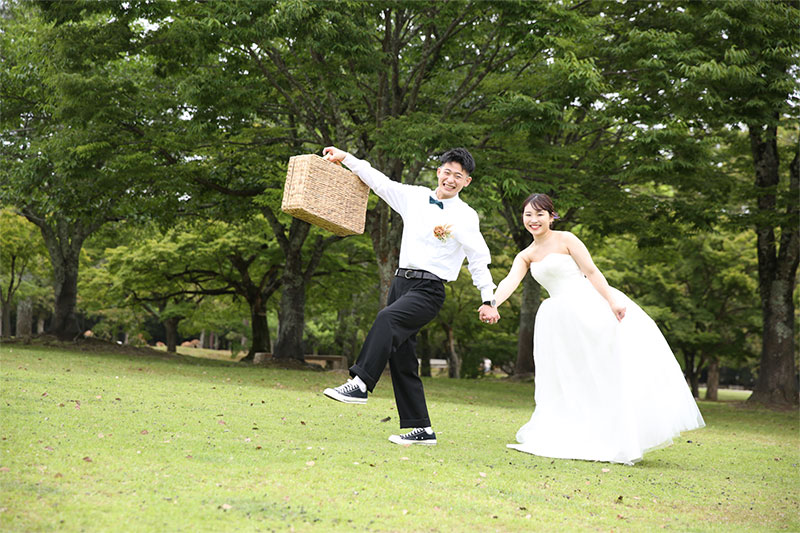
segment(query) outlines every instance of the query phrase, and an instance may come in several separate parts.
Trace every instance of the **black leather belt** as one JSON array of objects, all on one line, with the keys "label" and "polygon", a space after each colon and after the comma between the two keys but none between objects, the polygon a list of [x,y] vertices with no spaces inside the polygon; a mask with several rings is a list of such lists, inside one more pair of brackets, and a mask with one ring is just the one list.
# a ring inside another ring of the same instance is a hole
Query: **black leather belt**
[{"label": "black leather belt", "polygon": [[422,270],[418,270],[398,268],[395,275],[407,279],[425,279],[443,282],[444,284],[444,280],[433,274],[429,272]]}]

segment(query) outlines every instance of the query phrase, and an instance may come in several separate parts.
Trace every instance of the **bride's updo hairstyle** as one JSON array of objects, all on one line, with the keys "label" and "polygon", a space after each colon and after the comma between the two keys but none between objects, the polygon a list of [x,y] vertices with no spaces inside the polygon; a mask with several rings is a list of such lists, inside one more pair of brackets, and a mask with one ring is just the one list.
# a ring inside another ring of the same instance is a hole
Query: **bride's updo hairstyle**
[{"label": "bride's updo hairstyle", "polygon": [[[558,214],[554,209],[553,203],[551,199],[547,194],[533,193],[527,197],[522,206],[523,211],[529,204],[535,211],[543,210],[548,212],[555,220],[560,218]],[[552,229],[554,223],[550,223],[550,228]]]}]

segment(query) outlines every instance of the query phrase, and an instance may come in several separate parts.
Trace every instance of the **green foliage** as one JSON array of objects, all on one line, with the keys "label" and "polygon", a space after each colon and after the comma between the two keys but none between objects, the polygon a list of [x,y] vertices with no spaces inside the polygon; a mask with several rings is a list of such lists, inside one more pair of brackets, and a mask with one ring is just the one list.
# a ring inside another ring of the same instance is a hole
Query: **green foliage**
[{"label": "green foliage", "polygon": [[0,209],[0,300],[12,302],[15,295],[23,298],[30,297],[43,297],[42,290],[50,281],[51,275],[48,268],[46,256],[47,252],[38,229],[23,217],[8,209]]},{"label": "green foliage", "polygon": [[47,258],[47,252],[38,228],[10,209],[0,209],[0,308],[3,321],[1,330],[3,335],[7,336],[11,334],[10,317],[17,302],[31,299],[36,315],[43,317],[48,315],[52,302],[52,271]]},{"label": "green foliage", "polygon": [[753,245],[755,233],[746,231],[734,234],[705,233],[683,239],[671,247],[637,249],[630,239],[622,238],[612,239],[594,256],[598,265],[610,281],[642,306],[659,325],[673,349],[680,354],[697,355],[701,360],[694,369],[683,364],[687,375],[700,371],[706,362],[714,358],[732,367],[753,366],[760,349],[761,324],[757,291],[757,262]]},{"label": "green foliage", "polygon": [[[242,292],[243,277],[228,260],[231,254],[254,260],[246,270],[254,279],[299,257],[306,267],[322,245],[328,246],[307,286],[309,345],[352,357],[379,304],[373,253],[383,267],[396,259],[400,224],[373,198],[368,236],[329,243],[324,232],[313,228],[289,254],[275,245],[281,234],[303,233],[279,208],[287,157],[334,143],[368,159],[396,180],[433,185],[434,154],[458,144],[474,151],[479,166],[464,199],[481,211],[499,280],[509,257],[531,240],[519,223],[519,203],[530,191],[548,192],[556,201],[561,229],[581,228],[586,237],[621,235],[648,250],[625,249],[625,254],[656,262],[698,284],[686,265],[723,261],[698,244],[679,255],[655,247],[720,230],[724,249],[739,242],[728,230],[744,224],[773,225],[780,237],[796,226],[796,195],[785,179],[768,188],[753,186],[750,141],[737,131],[779,125],[782,176],[797,142],[797,6],[790,2],[729,0],[718,2],[391,2],[246,0],[238,2],[6,2],[2,9],[0,89],[0,201],[66,238],[49,249],[68,249],[105,224],[121,222],[101,238],[110,252],[92,249],[77,301],[87,311],[108,313],[100,330],[138,329],[144,318],[142,305],[133,305],[132,293],[169,294],[201,285],[204,292]],[[453,285],[443,319],[454,325],[466,368],[487,353],[496,361],[514,360],[515,299],[498,328],[473,327],[474,288],[463,278]],[[758,328],[737,318],[730,329],[710,327],[702,292],[689,292],[647,308],[665,321],[681,305],[693,314],[671,324],[673,332],[694,345],[735,344],[743,335],[749,351]],[[185,316],[186,333],[228,324],[229,335],[240,338],[245,309],[228,297],[205,294],[205,300],[166,304],[158,312],[162,317]],[[126,224],[159,226],[170,239],[129,244],[121,233]],[[659,265],[642,284],[655,294],[680,280],[661,277]],[[634,287],[638,274],[614,261],[615,276]],[[723,279],[746,308],[753,303],[733,277]],[[774,192],[776,209],[761,210],[759,202]],[[441,345],[441,324],[430,327],[433,347]],[[727,302],[724,288],[715,287],[715,306]],[[198,226],[184,232],[180,220],[200,220]],[[268,301],[264,311],[272,317],[277,303]]]}]

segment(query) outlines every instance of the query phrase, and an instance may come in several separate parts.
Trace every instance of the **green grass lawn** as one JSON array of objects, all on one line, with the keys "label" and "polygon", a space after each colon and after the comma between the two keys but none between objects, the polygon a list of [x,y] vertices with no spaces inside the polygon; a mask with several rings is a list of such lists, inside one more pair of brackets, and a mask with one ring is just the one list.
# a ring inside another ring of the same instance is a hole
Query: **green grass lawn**
[{"label": "green grass lawn", "polygon": [[736,401],[699,403],[708,427],[685,434],[671,447],[650,453],[635,466],[540,458],[505,448],[532,412],[533,384],[498,380],[426,379],[426,394],[440,445],[433,447],[399,447],[386,441],[399,427],[388,375],[365,406],[339,404],[323,397],[321,389],[342,383],[345,373],[262,368],[184,357],[73,352],[58,348],[6,344],[0,347],[0,528],[4,531],[565,531],[800,531],[800,446],[798,413],[746,408]]}]

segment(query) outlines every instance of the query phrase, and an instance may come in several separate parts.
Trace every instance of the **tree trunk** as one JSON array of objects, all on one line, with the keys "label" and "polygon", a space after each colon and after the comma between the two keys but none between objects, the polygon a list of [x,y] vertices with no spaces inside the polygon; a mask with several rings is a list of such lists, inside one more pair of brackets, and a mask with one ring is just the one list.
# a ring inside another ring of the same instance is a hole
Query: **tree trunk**
[{"label": "tree trunk", "polygon": [[695,369],[695,362],[696,356],[695,352],[691,350],[683,349],[685,364],[685,375],[688,380],[693,397],[695,398],[699,398],[699,373]]},{"label": "tree trunk", "polygon": [[419,349],[418,351],[421,362],[420,367],[420,375],[424,377],[431,377],[430,352],[430,337],[428,328],[423,328],[419,334]]},{"label": "tree trunk", "polygon": [[517,356],[515,368],[515,376],[522,378],[532,376],[535,372],[535,367],[533,355],[533,340],[535,317],[540,304],[541,286],[530,276],[526,275],[523,281],[523,291],[520,312],[518,338]]},{"label": "tree trunk", "polygon": [[719,379],[720,375],[719,370],[719,359],[715,357],[709,360],[707,376],[707,387],[705,399],[711,401],[717,401],[718,397]]},{"label": "tree trunk", "polygon": [[[797,227],[798,209],[796,200],[800,181],[800,145],[796,149],[795,156],[790,166],[790,202],[785,216],[778,212],[776,190],[780,182],[778,150],[775,125],[767,128],[751,127],[749,131],[754,162],[758,195],[758,210],[761,222],[756,226],[758,257],[759,285],[763,322],[763,336],[759,372],[754,391],[748,401],[755,403],[783,405],[797,405],[799,400],[794,350],[795,324],[793,294],[800,255],[800,232]],[[776,247],[776,226],[770,225],[784,219],[786,224],[777,227],[780,234],[780,249]]]},{"label": "tree trunk", "polygon": [[177,328],[180,318],[176,317],[172,317],[167,319],[162,322],[164,326],[166,335],[167,352],[176,353],[177,341]]},{"label": "tree trunk", "polygon": [[18,302],[16,320],[16,337],[28,337],[32,336],[33,330],[33,305],[31,299],[26,299]]},{"label": "tree trunk", "polygon": [[73,340],[82,333],[78,325],[76,311],[79,258],[84,240],[101,226],[101,223],[86,225],[79,222],[69,222],[58,216],[52,223],[26,210],[22,210],[25,217],[40,228],[52,264],[54,276],[54,312],[49,331],[61,340]]},{"label": "tree trunk", "polygon": [[250,308],[251,312],[251,316],[250,320],[252,341],[247,355],[241,361],[252,362],[256,352],[269,352],[270,338],[268,324],[263,300],[260,299],[255,302],[251,302]]},{"label": "tree trunk", "polygon": [[5,302],[0,302],[0,317],[2,317],[2,320],[0,320],[0,337],[7,337],[11,335],[11,331],[10,310]]},{"label": "tree trunk", "polygon": [[268,208],[263,208],[262,211],[269,222],[285,257],[284,269],[280,279],[284,288],[279,305],[279,315],[278,336],[272,357],[304,360],[303,341],[305,301],[305,288],[316,270],[324,252],[332,243],[342,239],[337,236],[327,237],[317,236],[313,245],[308,247],[310,256],[305,264],[303,257],[303,245],[310,232],[311,225],[298,219],[292,219],[287,235],[286,229],[277,219],[274,212]]},{"label": "tree trunk", "polygon": [[45,330],[45,319],[43,316],[39,315],[37,318],[37,334],[42,334]]},{"label": "tree trunk", "polygon": [[305,287],[301,276],[294,278],[288,274],[284,279],[284,286],[279,305],[279,316],[278,337],[273,358],[288,358],[304,361],[303,341],[305,296]]},{"label": "tree trunk", "polygon": [[54,293],[55,299],[53,319],[49,331],[61,340],[73,340],[81,334],[77,321],[75,310],[77,299],[78,265],[78,253],[73,256],[66,256],[50,257],[54,267],[55,282]]},{"label": "tree trunk", "polygon": [[457,379],[460,378],[462,361],[455,348],[455,341],[454,330],[450,325],[442,323],[442,326],[446,333],[446,352],[448,355],[448,377]]},{"label": "tree trunk", "polygon": [[380,202],[374,209],[367,214],[366,228],[371,238],[377,261],[380,283],[380,297],[379,304],[380,310],[387,305],[389,291],[399,263],[399,248],[402,232],[402,219],[390,209],[387,204]]}]

